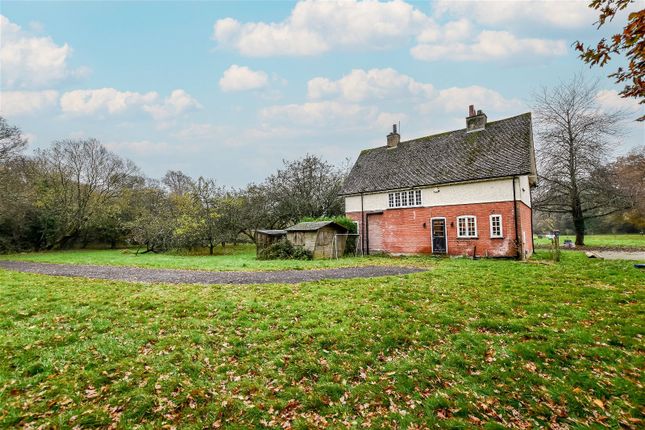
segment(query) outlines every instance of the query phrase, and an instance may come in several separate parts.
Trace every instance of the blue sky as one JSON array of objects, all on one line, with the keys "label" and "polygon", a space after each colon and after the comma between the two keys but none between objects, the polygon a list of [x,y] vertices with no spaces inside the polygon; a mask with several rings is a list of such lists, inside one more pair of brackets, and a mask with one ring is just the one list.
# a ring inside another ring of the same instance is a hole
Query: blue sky
[{"label": "blue sky", "polygon": [[[618,98],[619,87],[605,76],[613,69],[590,69],[581,63],[571,45],[575,40],[594,41],[616,29],[627,18],[624,12],[611,26],[599,33],[592,24],[597,18],[584,1],[545,2],[353,2],[21,2],[3,1],[0,8],[2,30],[1,55],[2,87],[0,113],[29,136],[31,148],[45,147],[55,139],[94,137],[119,154],[136,162],[149,177],[161,177],[168,169],[179,169],[190,175],[215,177],[222,185],[238,186],[261,180],[280,166],[283,159],[294,159],[313,152],[335,163],[355,159],[361,149],[384,144],[392,123],[401,122],[402,140],[463,127],[469,103],[485,111],[491,120],[530,111],[531,93],[542,86],[552,86],[581,72],[591,80],[600,78],[598,98],[602,108],[638,109],[635,101]],[[628,121],[616,153],[622,153],[645,141],[643,125]]]}]

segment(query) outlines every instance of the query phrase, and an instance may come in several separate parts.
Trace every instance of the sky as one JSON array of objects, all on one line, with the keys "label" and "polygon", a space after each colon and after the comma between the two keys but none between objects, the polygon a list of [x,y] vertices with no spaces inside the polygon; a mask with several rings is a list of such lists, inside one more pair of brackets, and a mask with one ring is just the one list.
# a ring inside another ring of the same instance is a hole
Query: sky
[{"label": "sky", "polygon": [[[470,103],[486,113],[490,121],[529,112],[533,93],[543,87],[552,87],[580,73],[590,81],[599,79],[598,102],[603,109],[628,109],[634,118],[644,113],[634,100],[624,100],[617,95],[622,88],[606,77],[617,64],[600,69],[584,66],[571,44],[577,40],[595,43],[602,36],[613,34],[627,19],[625,11],[600,31],[593,25],[598,16],[586,6],[588,1],[535,1],[421,2],[387,1],[218,2],[114,1],[92,2],[18,2],[3,0],[0,6],[0,114],[23,130],[32,150],[49,146],[53,140],[95,137],[117,154],[132,160],[150,177],[161,177],[168,170],[181,170],[188,175],[213,177],[222,185],[237,187],[261,181],[287,161],[313,153],[337,165],[354,161],[362,149],[384,145],[393,123],[400,123],[402,140],[463,128]],[[623,124],[624,135],[616,144],[616,155],[645,143],[645,127],[631,120]],[[645,7],[643,0],[633,6]]]}]

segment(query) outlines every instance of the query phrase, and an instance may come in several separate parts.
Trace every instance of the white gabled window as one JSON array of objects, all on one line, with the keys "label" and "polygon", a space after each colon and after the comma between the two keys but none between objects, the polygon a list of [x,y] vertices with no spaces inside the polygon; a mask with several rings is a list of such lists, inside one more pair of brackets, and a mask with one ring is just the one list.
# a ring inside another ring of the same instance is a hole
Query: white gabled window
[{"label": "white gabled window", "polygon": [[463,238],[477,238],[476,216],[461,216],[457,218],[458,237]]},{"label": "white gabled window", "polygon": [[502,226],[502,216],[497,214],[493,215],[490,215],[490,237],[493,238],[501,238],[503,237]]},{"label": "white gabled window", "polygon": [[391,208],[406,207],[421,206],[422,202],[421,195],[421,190],[412,190],[408,191],[394,192],[388,194],[388,207]]}]

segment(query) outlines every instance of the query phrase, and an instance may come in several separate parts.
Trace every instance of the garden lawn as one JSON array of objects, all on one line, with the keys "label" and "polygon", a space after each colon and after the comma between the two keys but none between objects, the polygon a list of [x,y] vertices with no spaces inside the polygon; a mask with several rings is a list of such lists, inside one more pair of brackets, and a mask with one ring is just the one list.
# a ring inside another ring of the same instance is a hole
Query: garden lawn
[{"label": "garden lawn", "polygon": [[65,264],[81,264],[142,267],[147,268],[183,269],[218,271],[248,271],[297,270],[363,266],[367,265],[390,264],[394,261],[405,261],[414,262],[427,261],[427,259],[411,258],[402,258],[396,259],[372,257],[352,257],[336,259],[314,260],[256,260],[255,245],[239,245],[237,246],[218,247],[214,256],[198,255],[179,255],[171,253],[163,253],[159,254],[151,253],[137,255],[134,250],[75,250],[12,254],[0,255],[0,260],[9,260]]},{"label": "garden lawn", "polygon": [[[586,247],[593,248],[635,249],[640,250],[645,250],[645,235],[637,234],[630,234],[608,235],[586,235],[584,241]],[[551,245],[551,240],[547,238],[534,238],[536,247],[547,247]],[[575,235],[564,235],[560,237],[560,243],[563,244],[565,240],[570,240],[575,243]]]},{"label": "garden lawn", "polygon": [[589,260],[580,252],[567,252],[558,265],[539,259],[529,262],[454,259],[430,260],[433,271],[399,277],[329,281],[291,285],[229,286],[162,285],[83,280],[0,271],[0,427],[92,428],[114,426],[120,428],[272,428],[450,428],[611,427],[642,428],[645,393],[641,369],[645,368],[644,274],[628,262]]}]

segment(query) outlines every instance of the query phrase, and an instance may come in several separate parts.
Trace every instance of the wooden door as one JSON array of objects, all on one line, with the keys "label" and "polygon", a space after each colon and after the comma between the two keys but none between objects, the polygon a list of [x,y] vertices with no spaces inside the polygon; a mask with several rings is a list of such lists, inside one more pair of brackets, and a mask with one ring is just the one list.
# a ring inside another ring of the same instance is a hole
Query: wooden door
[{"label": "wooden door", "polygon": [[382,214],[367,214],[367,234],[368,254],[373,253],[378,253],[384,251],[383,240],[383,229]]}]

